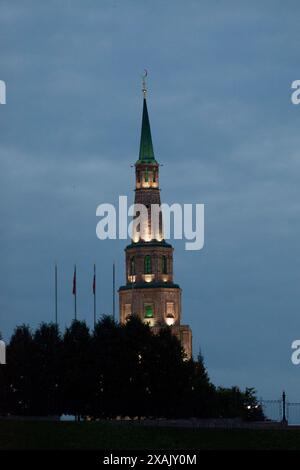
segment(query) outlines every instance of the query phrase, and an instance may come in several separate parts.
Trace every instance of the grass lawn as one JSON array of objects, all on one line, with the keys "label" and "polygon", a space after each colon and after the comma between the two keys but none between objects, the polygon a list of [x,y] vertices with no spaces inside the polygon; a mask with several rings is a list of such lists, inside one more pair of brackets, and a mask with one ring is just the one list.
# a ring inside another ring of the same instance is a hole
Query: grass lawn
[{"label": "grass lawn", "polygon": [[165,428],[125,425],[120,425],[113,423],[107,423],[85,422],[81,423],[65,422],[0,421],[0,449],[85,449],[156,450],[189,449],[201,450],[210,449],[300,449],[300,430],[270,430],[206,429]]}]

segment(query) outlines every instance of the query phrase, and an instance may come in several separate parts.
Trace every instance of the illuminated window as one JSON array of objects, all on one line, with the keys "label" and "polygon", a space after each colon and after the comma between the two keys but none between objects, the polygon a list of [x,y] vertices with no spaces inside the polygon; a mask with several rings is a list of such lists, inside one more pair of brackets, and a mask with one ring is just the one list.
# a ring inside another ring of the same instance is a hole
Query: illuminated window
[{"label": "illuminated window", "polygon": [[152,270],[151,263],[151,259],[150,255],[146,255],[144,259],[144,273],[147,274],[151,274]]},{"label": "illuminated window", "polygon": [[146,304],[145,307],[145,318],[153,318],[154,314],[153,313],[153,305],[149,304]]},{"label": "illuminated window", "polygon": [[166,321],[167,325],[172,326],[175,322],[174,306],[174,302],[167,302],[166,307]]},{"label": "illuminated window", "polygon": [[125,317],[126,321],[130,316],[132,312],[131,311],[131,304],[125,304],[124,309]]},{"label": "illuminated window", "polygon": [[145,182],[148,182],[149,177],[148,176],[148,168],[146,168],[145,171]]},{"label": "illuminated window", "polygon": [[135,275],[135,259],[133,256],[130,260],[130,274],[131,276]]},{"label": "illuminated window", "polygon": [[167,315],[174,315],[174,302],[167,302],[167,306],[166,304],[167,309],[166,309],[167,311],[167,313],[166,311]]},{"label": "illuminated window", "polygon": [[162,272],[163,274],[167,274],[167,257],[164,255],[163,255],[161,260],[162,262]]}]

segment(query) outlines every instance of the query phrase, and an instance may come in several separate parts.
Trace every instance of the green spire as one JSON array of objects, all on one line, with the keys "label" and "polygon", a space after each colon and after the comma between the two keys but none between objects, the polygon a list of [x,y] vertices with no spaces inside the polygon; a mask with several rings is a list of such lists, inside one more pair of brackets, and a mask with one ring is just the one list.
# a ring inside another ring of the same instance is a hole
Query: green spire
[{"label": "green spire", "polygon": [[138,163],[155,163],[156,161],[154,155],[150,126],[146,100],[144,92],[143,108],[142,123],[141,136],[140,145],[139,158]]}]

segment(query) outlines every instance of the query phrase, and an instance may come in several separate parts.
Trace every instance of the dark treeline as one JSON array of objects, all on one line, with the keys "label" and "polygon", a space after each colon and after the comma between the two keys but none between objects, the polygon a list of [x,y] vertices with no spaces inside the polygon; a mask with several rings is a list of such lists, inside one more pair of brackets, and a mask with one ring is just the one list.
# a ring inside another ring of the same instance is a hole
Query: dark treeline
[{"label": "dark treeline", "polygon": [[99,418],[112,418],[117,416],[144,417],[162,417],[173,418],[188,417],[211,418],[216,417],[231,418],[238,417],[249,420],[263,420],[263,413],[257,402],[253,388],[242,392],[236,386],[229,389],[215,387],[210,381],[201,354],[196,361],[192,360],[186,361],[180,344],[167,327],[155,336],[149,327],[136,318],[132,318],[124,325],[117,324],[111,317],[106,316],[99,321],[92,333],[84,322],[74,321],[62,336],[55,324],[42,324],[34,333],[25,325],[16,328],[7,347],[7,364],[0,367],[0,414],[29,415],[40,416],[68,414],[77,416]]}]

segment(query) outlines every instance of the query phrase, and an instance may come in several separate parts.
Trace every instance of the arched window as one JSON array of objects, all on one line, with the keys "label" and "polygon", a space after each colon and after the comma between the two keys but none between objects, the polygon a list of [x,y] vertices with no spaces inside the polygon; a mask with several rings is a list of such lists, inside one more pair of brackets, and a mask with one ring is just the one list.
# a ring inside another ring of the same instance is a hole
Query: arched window
[{"label": "arched window", "polygon": [[148,182],[148,178],[149,180],[148,175],[148,168],[146,168],[145,171],[145,182]]},{"label": "arched window", "polygon": [[146,255],[144,259],[144,273],[147,274],[151,274],[152,272],[151,262],[151,258],[150,255]]},{"label": "arched window", "polygon": [[153,310],[153,305],[151,304],[147,304],[144,306],[145,312],[144,314],[145,318],[153,318],[154,315]]},{"label": "arched window", "polygon": [[162,262],[162,272],[163,274],[167,274],[168,271],[167,266],[167,256],[163,255],[161,260]]},{"label": "arched window", "polygon": [[130,260],[130,274],[131,276],[135,275],[135,259],[133,256]]}]

